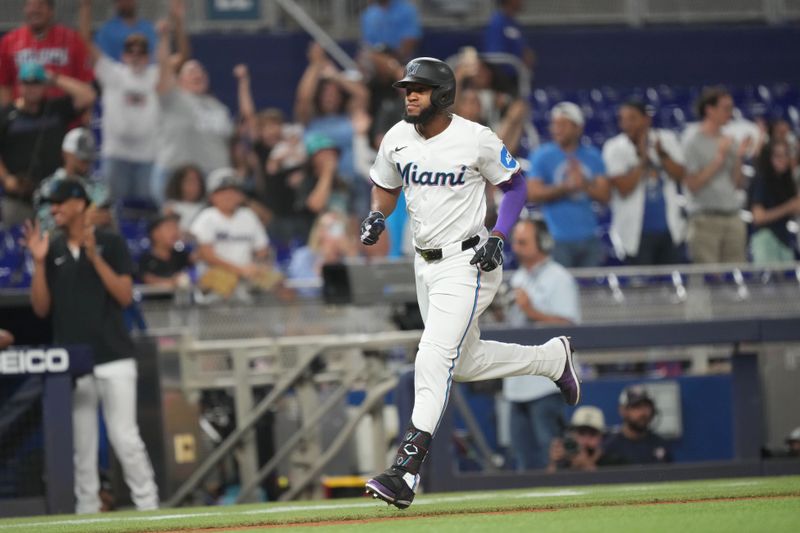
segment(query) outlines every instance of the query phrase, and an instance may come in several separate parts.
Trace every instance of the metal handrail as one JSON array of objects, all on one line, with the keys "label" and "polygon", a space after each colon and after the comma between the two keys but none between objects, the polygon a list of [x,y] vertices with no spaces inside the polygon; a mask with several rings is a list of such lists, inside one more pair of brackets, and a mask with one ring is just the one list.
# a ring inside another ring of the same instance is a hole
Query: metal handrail
[{"label": "metal handrail", "polygon": [[[305,352],[298,353],[298,360],[292,368],[286,369],[267,396],[263,399],[237,423],[236,429],[217,446],[165,504],[166,508],[178,506],[198,487],[215,466],[231,453],[238,444],[246,438],[255,425],[286,391],[298,381],[322,351],[357,347],[363,349],[371,349],[419,342],[421,331],[394,331],[372,334],[318,335],[294,337],[200,341],[184,338],[180,350],[182,383],[184,390],[188,391],[217,386],[217,375],[204,380],[188,370],[188,358],[201,353],[228,352],[246,352],[247,359],[263,357],[264,353],[281,353],[281,348],[288,349],[304,348]],[[360,370],[354,374],[350,370],[339,379],[340,387],[335,395],[347,390],[356,379],[364,376]],[[259,378],[259,373],[248,373],[248,380],[235,382],[236,387],[252,387]],[[242,493],[241,498],[246,498],[259,483],[250,475],[243,482],[248,493]],[[308,419],[319,420],[333,405],[327,402]],[[269,463],[254,476],[256,480],[262,479],[276,466]],[[396,379],[384,376],[379,388],[396,385]],[[308,430],[306,423],[299,432],[304,436]],[[247,362],[239,361],[239,365],[246,366]],[[286,453],[282,448],[281,455]]]},{"label": "metal handrail", "polygon": [[252,411],[246,415],[245,422],[241,424],[213,450],[209,456],[189,477],[176,491],[173,495],[163,506],[168,507],[174,507],[181,504],[199,485],[215,466],[220,463],[247,434],[264,415],[302,374],[317,355],[313,353],[302,358],[303,362],[283,376],[266,397],[259,402]]},{"label": "metal handrail", "polygon": [[349,419],[347,424],[341,429],[328,448],[308,470],[305,476],[295,482],[287,492],[281,495],[280,500],[285,501],[296,498],[321,472],[343,447],[355,430],[357,425],[364,416],[382,402],[386,394],[396,387],[397,379],[388,379],[369,390],[366,397]]}]

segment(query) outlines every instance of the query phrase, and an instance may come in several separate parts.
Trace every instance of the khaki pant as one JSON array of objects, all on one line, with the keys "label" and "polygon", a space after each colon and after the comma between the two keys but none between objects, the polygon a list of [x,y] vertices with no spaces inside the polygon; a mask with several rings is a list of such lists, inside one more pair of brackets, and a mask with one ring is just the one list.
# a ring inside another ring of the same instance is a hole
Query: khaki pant
[{"label": "khaki pant", "polygon": [[689,255],[692,262],[697,263],[746,263],[746,244],[747,236],[746,225],[737,214],[726,215],[720,214],[696,214],[690,218],[687,238]]}]

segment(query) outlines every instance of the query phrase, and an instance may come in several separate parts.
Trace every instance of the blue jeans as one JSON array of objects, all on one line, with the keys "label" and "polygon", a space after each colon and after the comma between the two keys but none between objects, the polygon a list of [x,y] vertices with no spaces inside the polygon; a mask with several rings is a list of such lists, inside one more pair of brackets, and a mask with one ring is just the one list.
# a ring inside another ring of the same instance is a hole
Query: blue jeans
[{"label": "blue jeans", "polygon": [[564,403],[560,393],[554,393],[547,396],[527,402],[510,402],[510,430],[511,444],[517,463],[517,470],[544,469],[549,464],[549,449],[551,441],[555,438],[560,436],[564,425],[563,414]]},{"label": "blue jeans", "polygon": [[602,266],[605,260],[605,251],[599,238],[592,238],[587,240],[577,241],[556,241],[552,253],[552,258],[566,268],[585,267],[593,267]]},{"label": "blue jeans", "polygon": [[153,165],[150,179],[150,196],[159,206],[164,203],[166,196],[166,187],[174,169],[165,168]]},{"label": "blue jeans", "polygon": [[101,172],[110,187],[112,198],[116,201],[126,198],[133,198],[144,199],[151,198],[150,187],[150,181],[153,167],[153,163],[135,162],[114,158],[104,158],[101,163]]}]

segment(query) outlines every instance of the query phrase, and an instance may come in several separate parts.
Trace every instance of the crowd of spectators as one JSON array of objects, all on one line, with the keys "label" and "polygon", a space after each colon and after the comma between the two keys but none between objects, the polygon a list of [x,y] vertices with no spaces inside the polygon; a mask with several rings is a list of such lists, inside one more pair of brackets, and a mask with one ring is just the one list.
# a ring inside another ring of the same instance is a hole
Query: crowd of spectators
[{"label": "crowd of spectators", "polygon": [[[92,33],[93,0],[81,0],[76,31],[56,23],[53,1],[27,0],[23,25],[0,40],[0,164],[2,224],[10,228],[37,214],[48,229],[48,191],[55,179],[81,179],[97,207],[105,207],[107,216],[125,216],[124,207],[138,200],[155,220],[167,215],[178,224],[176,246],[196,251],[180,270],[197,269],[196,279],[218,266],[243,282],[253,278],[255,261],[288,277],[317,276],[322,262],[357,256],[413,254],[403,205],[388,219],[388,239],[369,250],[358,245],[353,228],[369,207],[369,170],[383,134],[402,116],[402,94],[390,84],[403,74],[403,64],[418,52],[422,31],[416,7],[403,0],[378,0],[362,12],[359,71],[342,70],[316,42],[308,46],[308,63],[297,86],[291,116],[276,108],[256,109],[248,66],[231,65],[237,88],[237,109],[232,110],[210,92],[209,73],[193,55],[186,31],[185,0],[169,0],[166,19],[155,22],[139,19],[136,0],[116,0],[114,16]],[[786,120],[761,121],[759,128],[736,128],[732,121],[735,102],[723,88],[706,88],[697,101],[698,122],[679,133],[653,125],[657,110],[635,98],[618,106],[619,134],[597,147],[587,142],[585,108],[566,100],[546,110],[550,130],[537,132],[550,141],[540,144],[531,121],[532,102],[520,97],[518,70],[488,62],[482,52],[515,56],[517,64],[532,70],[536,58],[516,20],[522,2],[503,0],[488,22],[480,48],[466,47],[453,61],[458,87],[454,113],[494,128],[513,154],[527,162],[529,210],[545,222],[552,261],[568,268],[618,264],[648,264],[793,261],[798,240],[790,224],[799,215],[797,138]],[[215,246],[223,255],[209,254],[210,236],[233,243],[240,235],[210,227],[208,210],[217,208],[216,224],[245,213],[259,247],[258,257],[226,257],[228,246]],[[101,116],[99,160],[90,130],[74,138],[75,128],[88,126],[97,99]],[[538,321],[541,302],[528,302],[527,317]],[[230,215],[223,215],[216,197],[231,196]],[[164,285],[163,278],[140,272],[137,281]],[[489,188],[489,218],[500,192]],[[212,176],[225,174],[223,190],[211,186]]]},{"label": "crowd of spectators", "polygon": [[[404,64],[418,52],[422,31],[415,6],[404,0],[375,0],[362,14],[358,73],[341,69],[316,42],[311,43],[291,114],[276,108],[256,109],[249,69],[245,64],[230,65],[237,88],[237,110],[232,110],[212,93],[208,70],[193,56],[187,33],[185,0],[169,0],[167,18],[156,22],[139,19],[136,0],[115,0],[115,16],[92,33],[94,1],[81,0],[76,31],[56,22],[53,0],[26,0],[23,25],[0,39],[0,209],[4,229],[37,219],[27,230],[28,242],[41,243],[39,230],[54,231],[72,199],[94,206],[79,213],[108,240],[118,217],[147,215],[146,234],[149,244],[130,269],[125,256],[115,275],[157,287],[180,290],[195,284],[207,302],[231,297],[247,302],[251,288],[274,291],[282,298],[319,294],[318,288],[286,289],[282,278],[300,282],[319,278],[324,265],[356,257],[413,255],[403,198],[387,222],[388,238],[367,250],[358,241],[357,224],[369,209],[369,170],[385,132],[402,117],[404,95],[391,85],[404,74]],[[578,324],[582,320],[577,285],[567,268],[599,266],[615,260],[629,265],[742,262],[769,263],[795,260],[798,234],[790,229],[799,214],[800,143],[786,119],[764,120],[748,130],[733,124],[735,101],[724,88],[704,89],[697,102],[697,122],[679,133],[653,125],[657,110],[635,98],[618,106],[619,133],[597,147],[585,141],[586,109],[566,100],[546,110],[550,126],[541,145],[531,127],[531,102],[521,96],[519,71],[507,64],[493,65],[482,52],[510,54],[525,68],[533,70],[536,58],[515,18],[521,7],[520,0],[501,0],[486,29],[480,49],[465,47],[453,61],[458,88],[453,112],[491,127],[515,156],[527,162],[529,214],[515,226],[509,247],[519,267],[511,278],[506,320],[514,327],[534,323]],[[657,409],[654,400],[639,388],[625,390],[619,401],[622,428],[608,435],[602,411],[590,406],[577,409],[564,432],[563,402],[550,379],[524,376],[505,379],[502,395],[511,405],[512,446],[518,468],[591,470],[605,464],[669,462],[668,445],[650,429]],[[100,143],[89,127],[98,102],[101,115]],[[157,506],[150,478],[140,508]],[[500,192],[488,186],[489,219]],[[39,248],[40,286],[47,249]],[[91,427],[87,439],[97,440]],[[795,431],[792,450],[800,439]]]}]

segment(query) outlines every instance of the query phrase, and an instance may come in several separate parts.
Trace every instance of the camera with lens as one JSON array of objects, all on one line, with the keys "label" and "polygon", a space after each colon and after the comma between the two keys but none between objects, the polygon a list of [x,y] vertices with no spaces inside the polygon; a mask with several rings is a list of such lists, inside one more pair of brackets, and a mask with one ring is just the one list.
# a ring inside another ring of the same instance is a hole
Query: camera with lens
[{"label": "camera with lens", "polygon": [[574,438],[570,437],[566,437],[563,442],[565,453],[567,457],[573,457],[578,454],[579,450],[579,446],[577,442]]}]

